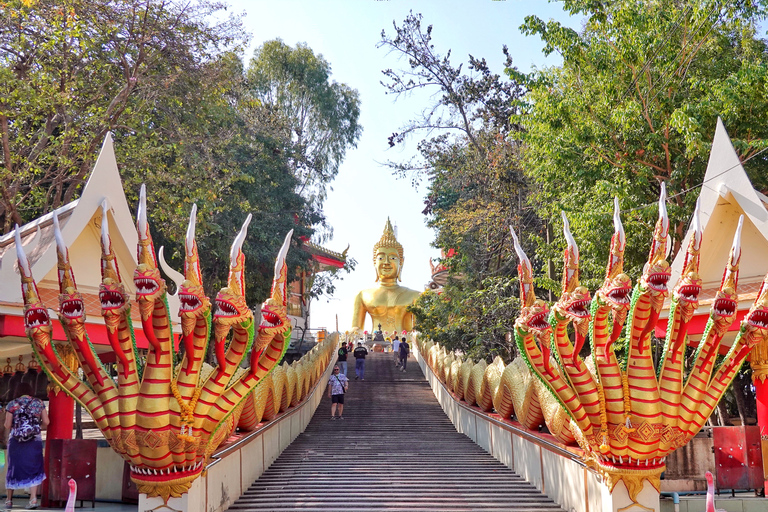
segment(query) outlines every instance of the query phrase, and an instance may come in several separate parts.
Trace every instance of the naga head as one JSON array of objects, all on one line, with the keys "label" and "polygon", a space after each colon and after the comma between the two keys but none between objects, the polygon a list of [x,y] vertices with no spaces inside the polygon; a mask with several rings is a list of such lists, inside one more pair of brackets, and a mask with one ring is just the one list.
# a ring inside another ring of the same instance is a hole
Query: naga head
[{"label": "naga head", "polygon": [[673,296],[678,305],[677,307],[682,308],[682,317],[685,322],[690,321],[695,311],[698,307],[699,295],[702,285],[702,281],[698,273],[700,256],[699,255],[702,237],[702,228],[699,216],[699,200],[697,200],[696,208],[694,214],[692,224],[692,235],[687,250],[682,272],[680,277],[673,291]]},{"label": "naga head", "polygon": [[669,250],[668,235],[669,221],[666,208],[666,186],[662,182],[659,203],[659,216],[654,231],[653,240],[646,265],[639,283],[641,290],[649,292],[655,310],[660,308],[668,292],[668,284],[671,274],[670,265],[666,260]]},{"label": "naga head", "polygon": [[710,315],[713,321],[713,328],[721,335],[725,333],[733,323],[737,314],[738,304],[738,295],[737,291],[739,271],[739,266],[741,254],[740,240],[744,217],[742,215],[739,220],[732,246],[721,283],[720,287],[712,304]]},{"label": "naga head", "polygon": [[101,269],[102,281],[99,287],[99,297],[102,315],[108,328],[112,330],[116,329],[119,322],[120,317],[130,305],[130,297],[120,277],[119,269],[115,255],[111,245],[111,239],[109,235],[107,203],[105,199],[102,203],[101,239]]},{"label": "naga head", "polygon": [[74,276],[69,259],[68,249],[64,242],[56,212],[54,210],[53,215],[54,233],[57,250],[57,264],[59,287],[59,318],[62,324],[75,324],[84,325],[85,321],[85,304],[82,296],[77,290]]},{"label": "naga head", "polygon": [[217,345],[223,344],[230,329],[233,325],[253,319],[253,314],[246,303],[245,294],[245,257],[242,248],[252,216],[250,213],[242,226],[240,231],[232,245],[230,255],[230,267],[227,287],[221,289],[215,299],[215,336]]},{"label": "naga head", "polygon": [[137,254],[138,265],[134,273],[134,283],[137,289],[136,297],[143,316],[148,316],[154,302],[164,295],[166,290],[165,282],[160,273],[155,256],[155,252],[147,220],[146,188],[143,183],[140,190],[140,196],[137,214],[137,226],[139,240]]},{"label": "naga head", "polygon": [[570,231],[569,224],[564,212],[562,212],[564,235],[567,241],[567,247],[564,254],[564,266],[560,299],[554,305],[552,309],[559,317],[571,321],[577,332],[582,338],[586,336],[589,329],[591,297],[587,288],[579,285],[579,249]]},{"label": "naga head", "polygon": [[258,334],[252,349],[256,352],[260,350],[276,336],[284,334],[290,327],[290,322],[287,315],[287,266],[286,257],[291,241],[293,229],[286,236],[275,263],[273,282],[270,297],[261,305],[261,322],[258,329]]},{"label": "naga head", "polygon": [[768,339],[768,273],[762,283],[756,299],[743,321],[742,326],[743,338],[748,347],[752,347]]},{"label": "naga head", "polygon": [[517,254],[519,262],[518,269],[520,292],[521,306],[521,311],[515,323],[516,328],[520,329],[526,332],[539,336],[547,334],[551,331],[551,327],[547,320],[549,309],[545,301],[535,298],[533,282],[532,267],[531,263],[521,246],[514,230],[510,227],[515,250]]},{"label": "naga head", "polygon": [[22,291],[24,302],[24,323],[27,336],[39,343],[44,339],[49,339],[52,332],[52,327],[49,315],[40,298],[36,283],[34,280],[30,264],[22,245],[19,226],[15,226],[14,236],[17,254],[19,272],[21,273]]},{"label": "naga head", "polygon": [[185,241],[184,281],[179,286],[178,296],[180,303],[179,311],[183,332],[188,335],[194,328],[196,320],[200,315],[206,314],[210,309],[210,301],[204,292],[198,252],[195,237],[197,207],[194,203],[191,211]]},{"label": "naga head", "polygon": [[596,292],[596,297],[600,304],[608,305],[616,318],[625,318],[631,302],[632,284],[630,277],[623,272],[624,253],[626,245],[626,236],[621,222],[618,198],[614,198],[614,213],[613,217],[614,227],[614,234],[611,241],[610,252],[606,272],[606,276],[602,285]]}]

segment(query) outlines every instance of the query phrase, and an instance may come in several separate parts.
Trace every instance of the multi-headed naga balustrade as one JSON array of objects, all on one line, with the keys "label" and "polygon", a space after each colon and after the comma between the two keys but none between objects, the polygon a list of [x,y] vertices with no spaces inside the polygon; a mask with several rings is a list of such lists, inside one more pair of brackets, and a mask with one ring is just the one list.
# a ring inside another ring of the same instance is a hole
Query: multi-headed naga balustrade
[{"label": "multi-headed naga balustrade", "polygon": [[[251,216],[249,215],[231,248],[228,284],[217,295],[212,319],[211,302],[204,293],[195,235],[195,207],[192,212],[186,238],[185,278],[179,289],[183,358],[174,368],[174,342],[166,298],[166,285],[159,272],[147,221],[145,189],[142,185],[137,220],[139,237],[135,283],[143,331],[149,342],[149,352],[144,362],[137,353],[130,313],[131,303],[121,278],[109,236],[106,205],[103,204],[100,303],[109,341],[117,359],[117,375],[114,380],[105,370],[87,336],[84,301],[77,289],[69,258],[54,214],[60,288],[58,316],[83,370],[83,379],[66,365],[52,343],[52,324],[46,308],[42,303],[17,228],[15,237],[25,306],[24,323],[34,352],[52,381],[85,407],[108,442],[130,465],[132,478],[141,492],[165,499],[183,494],[203,470],[214,450],[240,425],[252,429],[262,418],[271,419],[277,412],[302,399],[320,377],[334,350],[320,346],[298,364],[278,366],[290,339],[291,324],[287,316],[287,253],[293,232],[288,233],[276,261],[271,296],[261,305],[261,323],[255,326],[254,315],[245,302],[245,258],[241,249]],[[204,363],[212,324],[214,349],[218,363],[215,369]],[[250,364],[242,369],[240,364],[250,349]]]},{"label": "multi-headed naga balustrade", "polygon": [[[663,352],[657,369],[653,364],[651,336],[668,293],[670,270],[667,260],[668,221],[665,208],[665,190],[662,186],[659,215],[644,271],[633,291],[630,278],[622,272],[625,240],[616,200],[614,218],[615,228],[604,283],[591,297],[587,289],[579,285],[579,251],[564,216],[564,230],[567,241],[561,296],[551,309],[534,294],[532,266],[513,231],[521,290],[521,311],[514,324],[514,334],[523,357],[506,366],[499,358],[489,366],[483,361],[475,364],[423,340],[419,344],[439,378],[462,399],[508,418],[514,413],[523,426],[533,429],[545,420],[551,433],[564,444],[578,443],[588,463],[601,473],[610,490],[622,480],[634,502],[647,479],[657,490],[668,453],[686,444],[704,425],[753,347],[768,340],[768,274],[725,357],[717,363],[721,341],[736,317],[741,219],[704,334],[695,351],[690,368],[684,368],[687,327],[697,307],[701,283],[698,273],[702,234],[697,208],[682,273],[670,299],[669,320]],[[615,350],[617,340],[623,340],[623,356]],[[588,355],[582,350],[588,335],[591,348]],[[573,342],[567,330],[572,325]]]}]

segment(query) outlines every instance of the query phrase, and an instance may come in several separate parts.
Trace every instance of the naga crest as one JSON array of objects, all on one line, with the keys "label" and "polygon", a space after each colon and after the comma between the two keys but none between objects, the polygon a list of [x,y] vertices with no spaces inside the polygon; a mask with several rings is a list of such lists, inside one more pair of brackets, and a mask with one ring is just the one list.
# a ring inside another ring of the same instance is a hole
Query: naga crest
[{"label": "naga crest", "polygon": [[216,296],[214,318],[216,322],[214,332],[217,361],[221,364],[224,359],[224,346],[226,342],[226,338],[232,326],[245,322],[253,322],[253,313],[247,305],[245,298],[245,256],[241,249],[246,236],[248,226],[253,216],[249,214],[231,247],[229,274],[227,287],[221,289]]},{"label": "naga crest", "polygon": [[72,271],[69,259],[68,249],[64,243],[60,229],[58,216],[54,210],[53,217],[54,233],[57,249],[57,264],[59,287],[60,292],[58,297],[59,305],[59,318],[62,324],[68,323],[75,324],[84,324],[85,320],[85,304],[82,296],[77,290],[74,275]]},{"label": "naga crest", "polygon": [[137,289],[136,296],[140,308],[150,307],[158,299],[165,294],[166,286],[157,266],[154,247],[147,220],[146,188],[143,183],[140,190],[139,206],[137,213],[137,223],[139,243],[137,249],[137,257],[138,265],[134,273],[134,283]]},{"label": "naga crest", "polygon": [[514,247],[519,260],[518,268],[521,304],[521,313],[517,322],[523,329],[540,334],[549,331],[550,327],[546,319],[549,312],[547,304],[542,300],[536,298],[534,290],[533,279],[533,272],[531,263],[521,246],[514,230],[510,227],[514,243]]},{"label": "naga crest", "polygon": [[198,317],[209,312],[211,304],[204,291],[198,251],[195,236],[197,205],[194,204],[191,211],[185,242],[184,279],[180,284],[178,294],[180,305],[180,314],[183,332],[185,336],[191,332]]},{"label": "naga crest", "polygon": [[686,255],[681,275],[673,291],[673,299],[677,304],[686,320],[689,321],[698,307],[698,299],[702,283],[698,273],[700,256],[700,248],[702,237],[702,228],[699,216],[699,201],[697,201],[692,223],[692,235],[686,251]]},{"label": "naga crest", "polygon": [[659,203],[659,216],[654,231],[651,247],[645,269],[639,282],[641,289],[650,291],[654,307],[659,310],[668,292],[668,284],[671,274],[670,266],[666,259],[670,248],[668,240],[669,221],[666,208],[666,186],[662,182]]},{"label": "naga crest", "polygon": [[581,341],[577,340],[578,346],[576,352],[578,352],[586,337],[589,328],[591,296],[587,288],[579,285],[579,249],[570,231],[569,224],[564,212],[562,212],[564,235],[568,244],[564,254],[564,266],[560,299],[554,304],[552,310],[558,317],[566,319],[572,323]]},{"label": "naga crest", "polygon": [[111,239],[109,235],[107,200],[102,203],[101,240],[101,269],[102,281],[99,288],[99,297],[102,315],[105,320],[108,330],[113,331],[117,329],[120,317],[128,312],[130,305],[130,297],[121,279],[114,251],[112,250]]},{"label": "naga crest", "polygon": [[24,300],[24,317],[25,329],[27,336],[41,344],[50,346],[50,340],[45,337],[49,338],[52,331],[52,327],[49,314],[42,302],[40,298],[36,283],[33,278],[30,264],[23,249],[18,223],[14,231],[15,244],[17,249],[18,266],[21,277],[21,287]]},{"label": "naga crest", "polygon": [[260,351],[276,336],[284,337],[286,332],[290,330],[291,325],[287,313],[288,294],[287,289],[287,265],[286,258],[293,233],[292,229],[286,236],[275,263],[274,274],[270,297],[261,306],[261,321],[258,335],[253,346],[254,353]]},{"label": "naga crest", "polygon": [[713,302],[710,317],[713,322],[712,328],[722,337],[736,318],[738,303],[738,295],[737,291],[738,281],[738,271],[741,255],[740,236],[743,225],[743,215],[740,217],[727,264],[726,265],[720,287]]},{"label": "naga crest", "polygon": [[626,244],[626,236],[621,222],[618,198],[614,198],[614,212],[613,216],[614,228],[614,234],[612,238],[605,280],[596,293],[598,303],[607,305],[612,309],[614,316],[621,316],[623,322],[630,305],[630,296],[632,292],[632,281],[623,271],[624,255]]}]

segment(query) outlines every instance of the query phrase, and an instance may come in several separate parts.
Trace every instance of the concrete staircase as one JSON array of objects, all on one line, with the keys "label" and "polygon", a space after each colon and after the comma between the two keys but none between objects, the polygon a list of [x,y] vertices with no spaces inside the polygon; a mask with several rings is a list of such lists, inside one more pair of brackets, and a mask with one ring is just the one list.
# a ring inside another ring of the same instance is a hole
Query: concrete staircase
[{"label": "concrete staircase", "polygon": [[228,510],[236,511],[441,511],[510,511],[563,512],[559,506],[455,429],[438,404],[418,365],[410,359],[406,374],[395,369],[392,354],[373,353],[366,360],[365,381],[355,380],[353,358],[349,362],[350,388],[345,398],[344,420],[330,420],[330,400],[325,396],[308,427]]}]

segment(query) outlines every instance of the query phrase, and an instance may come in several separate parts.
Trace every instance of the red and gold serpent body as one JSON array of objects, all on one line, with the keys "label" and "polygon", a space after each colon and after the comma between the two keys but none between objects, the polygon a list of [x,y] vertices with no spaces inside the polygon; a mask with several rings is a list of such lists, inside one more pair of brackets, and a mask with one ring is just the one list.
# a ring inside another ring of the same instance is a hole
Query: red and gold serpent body
[{"label": "red and gold serpent body", "polygon": [[[532,266],[514,237],[520,264],[521,311],[514,325],[515,337],[529,371],[525,378],[521,378],[519,358],[505,367],[496,363],[485,368],[487,386],[497,385],[493,401],[497,412],[506,417],[529,395],[535,394],[550,432],[564,443],[574,439],[583,450],[586,461],[602,473],[610,489],[622,480],[634,501],[647,479],[658,489],[667,454],[687,443],[701,429],[752,348],[768,338],[768,274],[725,359],[716,365],[720,342],[736,317],[738,265],[740,257],[740,223],[710,318],[689,372],[684,368],[687,327],[697,307],[701,281],[698,275],[701,229],[696,215],[682,273],[673,291],[664,352],[657,371],[653,363],[650,338],[665,299],[670,272],[667,260],[667,224],[663,188],[659,215],[647,263],[630,301],[631,280],[623,272],[624,235],[618,216],[618,204],[614,217],[617,228],[612,241],[605,281],[586,305],[590,295],[578,285],[578,249],[566,229],[568,242],[561,298],[550,308],[533,295]],[[424,339],[416,342],[433,369],[439,359],[449,360],[444,350]],[[583,359],[580,353],[584,321],[588,324],[591,354]],[[529,421],[532,409],[515,410],[516,418],[529,429],[539,426]],[[526,385],[510,386],[494,376],[509,372]],[[466,388],[457,378],[452,391],[467,400]],[[623,333],[624,355],[614,349]],[[574,337],[568,335],[568,325],[573,325]],[[462,364],[455,355],[451,365]],[[461,373],[472,373],[471,365]]]},{"label": "red and gold serpent body", "polygon": [[[270,374],[284,354],[292,327],[287,316],[287,269],[285,257],[291,241],[292,232],[287,235],[276,262],[271,295],[262,307],[262,322],[258,327],[245,301],[244,256],[241,249],[250,215],[232,247],[228,285],[215,297],[216,311],[211,321],[211,301],[205,296],[194,235],[195,213],[193,209],[186,240],[185,279],[179,288],[183,359],[176,369],[173,364],[174,342],[166,299],[166,286],[159,273],[147,222],[145,193],[142,187],[137,223],[139,233],[138,264],[134,277],[143,331],[150,345],[144,366],[136,350],[130,316],[130,301],[123,284],[109,238],[106,205],[102,208],[102,281],[99,294],[109,342],[116,355],[117,370],[115,379],[106,372],[86,335],[84,302],[78,291],[55,215],[60,288],[59,317],[84,373],[83,381],[65,365],[51,343],[52,325],[46,309],[41,301],[17,229],[16,240],[25,306],[25,326],[34,351],[52,380],[86,408],[112,448],[130,463],[132,478],[141,492],[166,499],[183,494],[200,474],[212,453],[233,431],[245,406],[268,402],[257,422],[302,399],[323,373],[318,367],[327,364],[333,351],[319,346],[290,369],[300,377],[294,391],[284,398],[285,405],[275,407],[276,390],[283,396],[285,368],[274,381]],[[212,329],[218,365],[212,369],[203,363]],[[270,400],[264,400],[264,391],[255,396],[250,392],[265,380]],[[240,369],[240,363],[253,344],[249,367]]]}]

